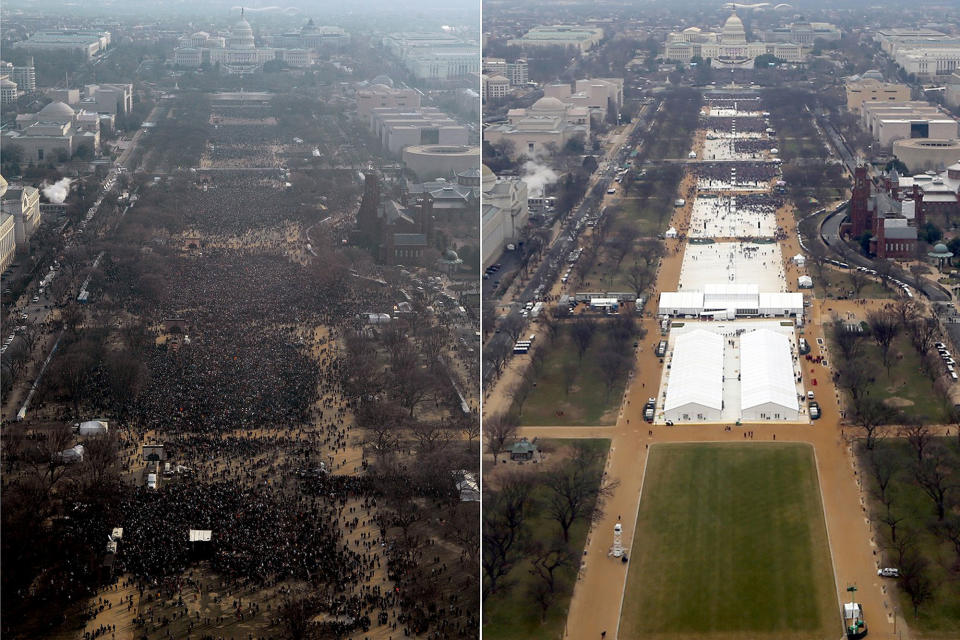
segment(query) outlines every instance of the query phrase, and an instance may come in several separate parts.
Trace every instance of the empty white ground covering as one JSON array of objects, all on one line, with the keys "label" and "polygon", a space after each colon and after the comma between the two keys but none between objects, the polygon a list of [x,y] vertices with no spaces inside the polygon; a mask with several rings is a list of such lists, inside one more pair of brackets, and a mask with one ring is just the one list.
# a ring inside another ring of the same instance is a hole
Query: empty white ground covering
[{"label": "empty white ground covering", "polygon": [[703,422],[720,421],[723,408],[724,338],[716,333],[701,329],[697,329],[677,336],[674,345],[664,406],[664,419],[676,422]]},{"label": "empty white ground covering", "polygon": [[763,115],[761,111],[739,110],[741,109],[726,107],[709,107],[708,114],[713,117],[760,117]]},{"label": "empty white ground covering", "polygon": [[795,421],[799,419],[799,405],[796,384],[796,374],[791,350],[792,344],[787,336],[765,329],[759,329],[743,334],[740,339],[741,372],[740,391],[740,408],[743,421]]},{"label": "empty white ground covering", "polygon": [[[767,158],[766,154],[759,152],[749,152],[737,151],[735,148],[735,140],[740,139],[747,139],[747,136],[727,137],[722,137],[714,135],[709,138],[705,139],[701,159],[706,161],[715,160],[763,160]],[[759,137],[750,139],[761,139]]]},{"label": "empty white ground covering", "polygon": [[787,290],[787,286],[780,247],[774,243],[765,244],[733,242],[729,242],[706,244],[686,244],[680,275],[680,291],[703,290],[706,284],[755,284],[761,292],[778,292]]},{"label": "empty white ground covering", "polygon": [[735,198],[727,196],[719,197],[699,197],[694,200],[688,236],[696,238],[750,238],[774,237],[777,224],[775,212],[754,207],[745,206],[737,207]]}]

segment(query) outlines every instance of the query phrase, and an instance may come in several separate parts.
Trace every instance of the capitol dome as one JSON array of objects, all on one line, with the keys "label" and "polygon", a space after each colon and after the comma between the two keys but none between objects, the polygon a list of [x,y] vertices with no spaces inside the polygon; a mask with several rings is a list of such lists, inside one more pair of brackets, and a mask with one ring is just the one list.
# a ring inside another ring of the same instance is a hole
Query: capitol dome
[{"label": "capitol dome", "polygon": [[561,111],[565,109],[565,104],[558,99],[551,97],[543,97],[534,103],[531,108],[532,111]]},{"label": "capitol dome", "polygon": [[370,81],[372,85],[382,85],[390,88],[394,87],[394,83],[392,79],[388,76],[382,74],[375,77]]},{"label": "capitol dome", "polygon": [[68,105],[59,101],[54,101],[42,108],[38,114],[41,119],[52,119],[73,118],[75,115],[75,111]]},{"label": "capitol dome", "polygon": [[746,44],[746,35],[744,26],[741,19],[734,12],[726,21],[722,29],[721,40],[722,44]]},{"label": "capitol dome", "polygon": [[235,24],[231,32],[229,43],[230,48],[241,49],[250,49],[255,47],[255,41],[253,31],[251,25],[247,22],[245,18],[241,17],[240,21]]}]

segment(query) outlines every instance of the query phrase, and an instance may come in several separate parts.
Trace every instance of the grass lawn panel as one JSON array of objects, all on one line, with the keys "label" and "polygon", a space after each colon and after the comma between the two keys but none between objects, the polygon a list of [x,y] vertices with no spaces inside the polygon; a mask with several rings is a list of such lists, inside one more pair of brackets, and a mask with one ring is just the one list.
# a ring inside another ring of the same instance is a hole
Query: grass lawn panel
[{"label": "grass lawn panel", "polygon": [[[608,394],[600,372],[602,365],[599,355],[605,347],[604,328],[600,327],[580,362],[577,349],[570,337],[568,328],[564,328],[557,336],[547,354],[542,373],[537,379],[536,384],[523,406],[520,421],[521,425],[533,425],[582,426],[615,424],[619,407],[629,372],[625,372]],[[568,395],[566,388],[564,374],[566,368],[580,369]]]},{"label": "grass lawn panel", "polygon": [[839,636],[841,626],[813,453],[805,444],[659,444],[650,453],[632,553],[620,630],[620,638],[729,637],[772,637],[819,638]]}]

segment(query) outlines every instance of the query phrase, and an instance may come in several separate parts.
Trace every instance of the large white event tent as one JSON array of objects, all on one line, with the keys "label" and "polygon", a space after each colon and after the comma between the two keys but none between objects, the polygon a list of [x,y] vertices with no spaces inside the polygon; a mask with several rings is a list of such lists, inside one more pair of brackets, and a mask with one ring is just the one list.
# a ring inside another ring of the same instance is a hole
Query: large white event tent
[{"label": "large white event tent", "polygon": [[697,329],[676,335],[664,407],[664,419],[676,422],[720,422],[723,406],[723,367],[724,337],[719,334],[701,329]]},{"label": "large white event tent", "polygon": [[742,420],[746,422],[761,421],[797,421],[799,417],[799,407],[790,341],[786,335],[766,329],[761,329],[744,333],[740,339],[741,373],[741,396],[740,407]]}]

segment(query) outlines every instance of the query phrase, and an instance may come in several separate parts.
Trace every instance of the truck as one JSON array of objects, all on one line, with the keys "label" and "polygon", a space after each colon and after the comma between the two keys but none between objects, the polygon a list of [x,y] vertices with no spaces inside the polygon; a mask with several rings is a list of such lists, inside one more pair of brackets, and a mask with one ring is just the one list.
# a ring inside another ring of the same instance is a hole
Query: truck
[{"label": "truck", "polygon": [[157,473],[149,473],[147,476],[147,483],[146,485],[148,489],[155,490],[157,489]]},{"label": "truck", "polygon": [[816,420],[820,418],[821,414],[819,404],[815,401],[811,401],[808,406],[809,406],[809,411],[811,419]]},{"label": "truck", "polygon": [[667,349],[667,341],[661,340],[658,344],[656,350],[656,355],[661,358],[665,356]]}]

